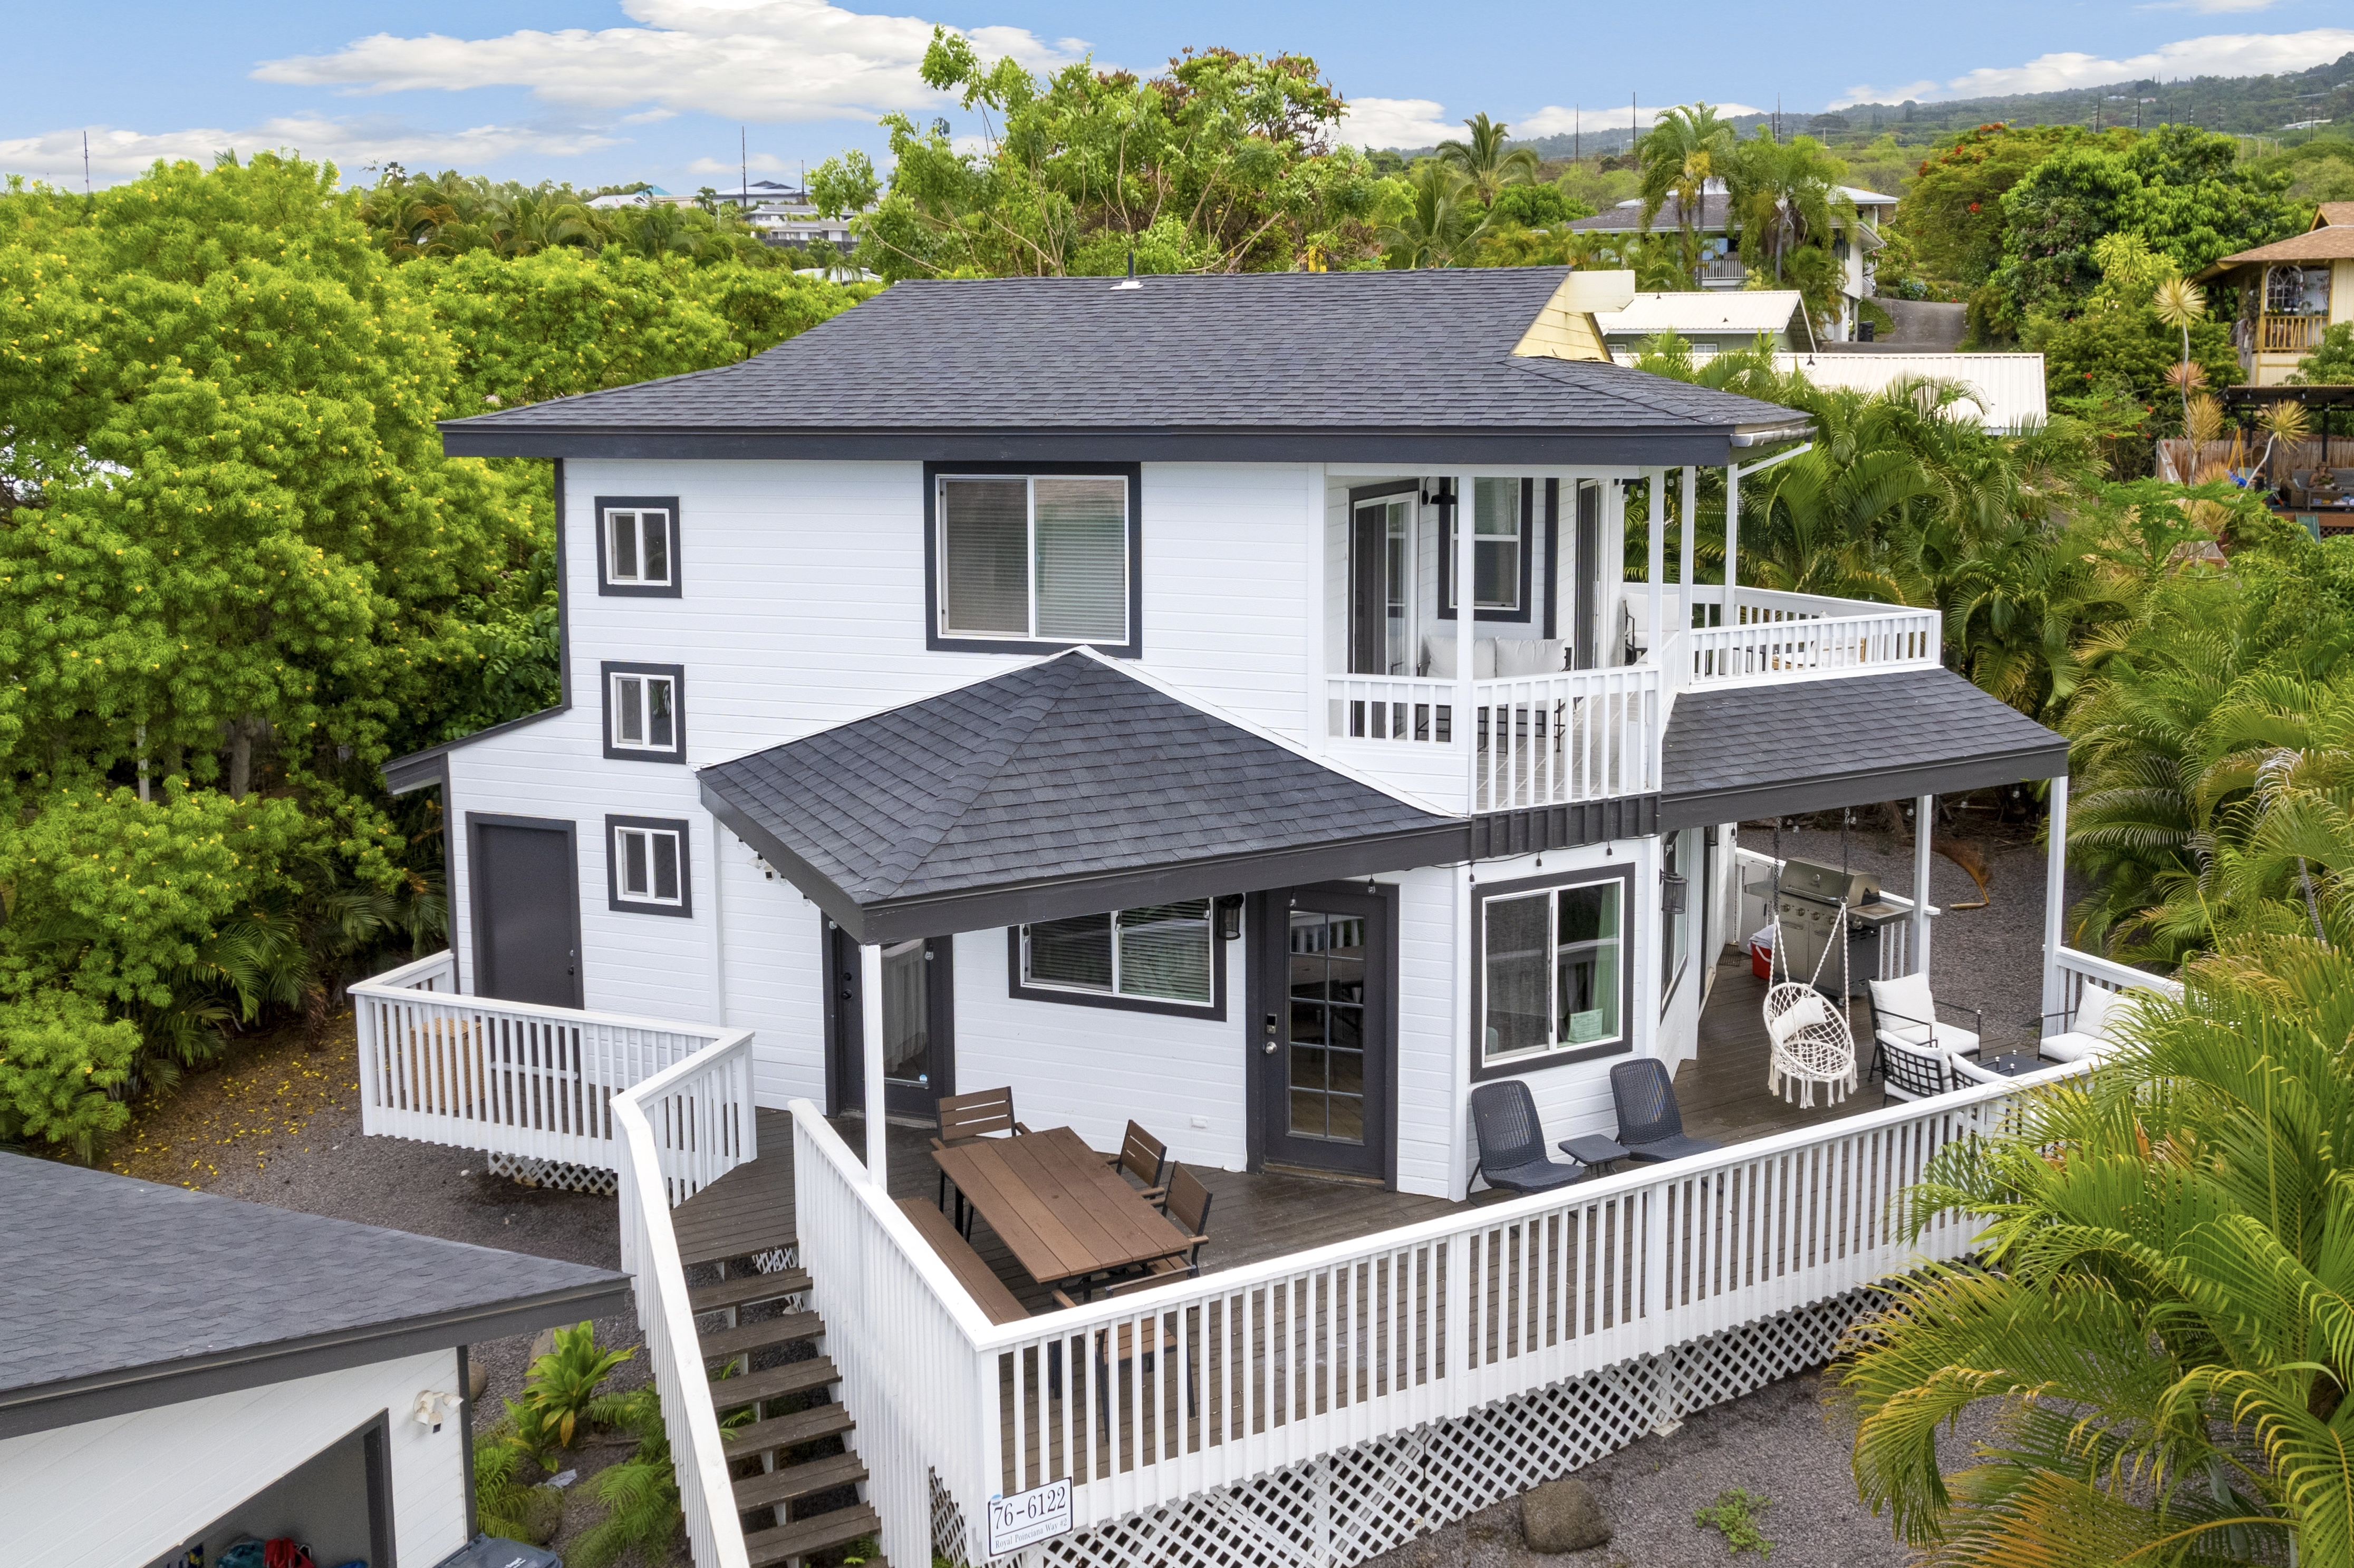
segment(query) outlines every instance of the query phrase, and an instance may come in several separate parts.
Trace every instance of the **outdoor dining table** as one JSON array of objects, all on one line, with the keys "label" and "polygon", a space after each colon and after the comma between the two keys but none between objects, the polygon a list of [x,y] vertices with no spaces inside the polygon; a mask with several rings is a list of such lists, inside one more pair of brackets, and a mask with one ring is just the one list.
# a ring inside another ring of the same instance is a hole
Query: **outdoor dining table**
[{"label": "outdoor dining table", "polygon": [[1038,1283],[1048,1287],[1182,1254],[1184,1239],[1172,1224],[1072,1129],[1055,1127],[1013,1137],[980,1139],[955,1148],[933,1150],[933,1158],[958,1190],[1004,1242],[1019,1265]]}]

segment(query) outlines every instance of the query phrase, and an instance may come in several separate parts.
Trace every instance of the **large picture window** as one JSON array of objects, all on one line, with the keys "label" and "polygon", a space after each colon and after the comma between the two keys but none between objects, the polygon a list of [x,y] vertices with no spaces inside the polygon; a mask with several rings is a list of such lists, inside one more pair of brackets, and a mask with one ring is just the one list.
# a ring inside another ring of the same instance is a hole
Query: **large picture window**
[{"label": "large picture window", "polygon": [[[1474,596],[1479,620],[1528,620],[1532,560],[1529,524],[1534,483],[1520,478],[1479,478],[1472,481]],[[1459,596],[1454,578],[1459,504],[1447,507],[1440,556],[1441,617],[1452,620],[1458,607]]]},{"label": "large picture window", "polygon": [[1127,645],[1132,641],[1133,595],[1132,481],[1127,474],[942,474],[935,478],[936,638],[1031,643]]},{"label": "large picture window", "polygon": [[1626,929],[1628,882],[1622,874],[1588,879],[1553,882],[1536,887],[1500,886],[1480,897],[1479,978],[1481,1068],[1515,1068],[1557,1056],[1574,1059],[1628,1048]]},{"label": "large picture window", "polygon": [[1221,947],[1211,899],[1195,899],[1023,926],[1013,931],[1014,994],[1036,1000],[1076,1001],[1214,1017],[1223,1007]]}]

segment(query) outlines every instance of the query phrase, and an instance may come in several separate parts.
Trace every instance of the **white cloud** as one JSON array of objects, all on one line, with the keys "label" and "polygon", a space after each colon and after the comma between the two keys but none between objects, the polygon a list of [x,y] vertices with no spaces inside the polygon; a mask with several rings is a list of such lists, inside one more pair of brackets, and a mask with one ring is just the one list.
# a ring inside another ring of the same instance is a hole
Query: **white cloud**
[{"label": "white cloud", "polygon": [[2137,10],[2176,10],[2207,14],[2232,14],[2258,12],[2271,8],[2279,0],[2154,0],[2154,3],[2138,5]]},{"label": "white cloud", "polygon": [[[91,179],[110,184],[143,174],[154,161],[191,159],[208,165],[218,152],[233,151],[242,156],[261,151],[290,149],[313,159],[332,159],[349,180],[362,165],[396,159],[414,170],[474,164],[521,152],[564,157],[616,144],[614,139],[590,132],[562,132],[495,124],[452,131],[421,131],[383,119],[337,120],[317,115],[276,117],[243,130],[200,128],[153,132],[107,126],[87,127]],[[71,185],[80,184],[85,128],[74,128],[0,141],[0,170]]]},{"label": "white cloud", "polygon": [[2075,52],[2048,54],[2016,67],[1981,68],[1941,84],[1921,82],[1898,90],[1858,85],[1832,103],[1833,109],[1858,102],[1986,97],[2063,90],[2137,79],[2268,74],[2301,70],[2334,60],[2354,48],[2354,29],[2331,27],[2284,34],[2215,35],[2169,43],[2156,50],[2119,59]]},{"label": "white cloud", "polygon": [[1364,97],[1349,99],[1338,139],[1347,144],[1366,148],[1426,148],[1445,140],[1460,137],[1464,132],[1460,122],[1439,120],[1444,106],[1436,101]]},{"label": "white cloud", "polygon": [[[917,69],[934,25],[915,16],[866,16],[818,0],[624,0],[622,10],[640,26],[600,29],[524,30],[487,38],[381,34],[357,40],[333,53],[266,61],[251,74],[264,82],[342,88],[355,93],[524,87],[543,100],[580,109],[607,111],[643,104],[760,122],[800,122],[934,107],[941,98],[921,81]],[[1058,66],[1087,52],[1084,41],[1066,38],[1050,44],[1025,29],[986,26],[966,33],[984,59],[1009,55],[1034,69]]]}]

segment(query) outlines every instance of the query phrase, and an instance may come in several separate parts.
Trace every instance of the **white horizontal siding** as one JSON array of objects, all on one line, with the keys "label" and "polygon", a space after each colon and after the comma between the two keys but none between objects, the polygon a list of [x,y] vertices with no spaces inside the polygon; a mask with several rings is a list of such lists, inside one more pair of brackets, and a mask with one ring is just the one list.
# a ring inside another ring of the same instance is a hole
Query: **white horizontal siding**
[{"label": "white horizontal siding", "polygon": [[0,1440],[0,1555],[11,1568],[138,1568],[171,1552],[225,1513],[385,1411],[390,1414],[387,1450],[396,1553],[403,1564],[434,1565],[467,1540],[461,1420],[452,1417],[436,1434],[408,1416],[418,1393],[457,1391],[456,1354],[445,1350]]},{"label": "white horizontal siding", "polygon": [[1399,885],[1396,943],[1397,977],[1396,1164],[1399,1191],[1438,1196],[1460,1196],[1459,1163],[1466,1087],[1458,1063],[1457,890],[1463,874],[1459,868],[1436,866],[1385,879]]},{"label": "white horizontal siding", "polygon": [[826,1103],[823,995],[823,918],[817,906],[782,876],[762,871],[756,853],[723,828],[717,830],[722,891],[728,1026],[753,1030],[754,1090],[758,1105],[780,1108],[796,1097]]},{"label": "white horizontal siding", "polygon": [[963,933],[955,939],[956,1080],[960,1093],[1011,1085],[1019,1118],[1034,1127],[1069,1126],[1098,1150],[1118,1150],[1128,1120],[1136,1119],[1163,1139],[1177,1160],[1227,1170],[1246,1168],[1249,1133],[1246,1107],[1245,971],[1247,938],[1225,944],[1229,1004],[1224,1022],[1011,997],[1009,993],[1009,944],[1003,929]]}]

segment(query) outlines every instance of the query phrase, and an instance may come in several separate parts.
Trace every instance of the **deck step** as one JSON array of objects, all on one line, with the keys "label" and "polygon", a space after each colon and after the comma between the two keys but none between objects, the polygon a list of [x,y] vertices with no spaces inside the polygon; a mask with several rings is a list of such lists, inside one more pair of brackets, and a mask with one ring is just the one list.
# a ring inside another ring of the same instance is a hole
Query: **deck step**
[{"label": "deck step", "polygon": [[714,1380],[710,1386],[715,1408],[721,1414],[759,1402],[826,1386],[839,1381],[841,1373],[829,1358],[820,1356],[730,1378]]},{"label": "deck step", "polygon": [[814,1339],[823,1332],[823,1322],[817,1312],[801,1312],[748,1324],[708,1331],[700,1335],[700,1352],[706,1361],[727,1360],[757,1351]]},{"label": "deck step", "polygon": [[844,1453],[787,1466],[732,1483],[737,1508],[741,1511],[783,1504],[829,1489],[866,1480],[867,1471],[855,1453]]},{"label": "deck step", "polygon": [[[785,1560],[844,1543],[879,1531],[879,1518],[870,1505],[862,1503],[767,1531],[747,1533],[745,1541],[750,1568],[770,1568]],[[880,1559],[870,1560],[871,1568],[881,1568]]]},{"label": "deck step", "polygon": [[756,1457],[768,1451],[790,1447],[854,1430],[855,1424],[846,1407],[838,1404],[825,1404],[781,1416],[751,1423],[724,1432],[724,1450],[731,1460]]},{"label": "deck step", "polygon": [[692,1312],[700,1315],[809,1291],[811,1283],[810,1275],[801,1268],[786,1268],[773,1273],[750,1275],[724,1280],[713,1285],[691,1287],[689,1293]]}]

